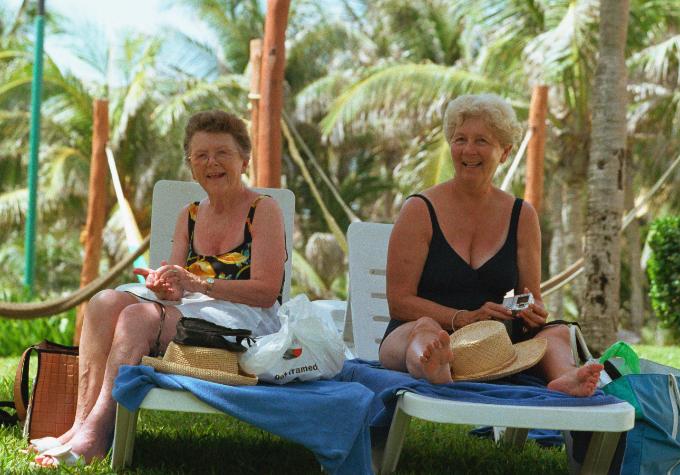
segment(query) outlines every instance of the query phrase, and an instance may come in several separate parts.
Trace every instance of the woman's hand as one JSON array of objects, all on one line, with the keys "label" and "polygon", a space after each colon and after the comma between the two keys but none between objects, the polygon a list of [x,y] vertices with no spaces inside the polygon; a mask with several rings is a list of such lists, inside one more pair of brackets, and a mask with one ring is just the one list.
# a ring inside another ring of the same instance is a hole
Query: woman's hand
[{"label": "woman's hand", "polygon": [[156,270],[157,278],[164,282],[166,282],[173,287],[179,288],[183,291],[196,292],[200,292],[204,291],[205,283],[200,277],[188,271],[184,268],[178,265],[170,265],[165,261],[161,261],[161,266]]},{"label": "woman's hand", "polygon": [[157,297],[162,300],[180,300],[183,294],[183,289],[167,279],[162,279],[157,270],[146,268],[136,268],[132,270],[134,274],[143,276],[145,279],[145,284],[147,288],[154,292]]},{"label": "woman's hand", "polygon": [[498,320],[508,320],[512,319],[512,312],[506,307],[501,304],[493,302],[485,302],[478,310],[462,311],[455,316],[453,324],[455,328],[461,328],[465,326],[478,321],[495,319]]},{"label": "woman's hand", "polygon": [[[536,301],[536,303],[530,304],[529,307],[518,313],[518,317],[521,317],[524,321],[524,325],[529,328],[536,328],[544,325],[549,314],[547,310],[545,310],[541,301]],[[523,293],[528,293],[530,289],[525,288]]]}]

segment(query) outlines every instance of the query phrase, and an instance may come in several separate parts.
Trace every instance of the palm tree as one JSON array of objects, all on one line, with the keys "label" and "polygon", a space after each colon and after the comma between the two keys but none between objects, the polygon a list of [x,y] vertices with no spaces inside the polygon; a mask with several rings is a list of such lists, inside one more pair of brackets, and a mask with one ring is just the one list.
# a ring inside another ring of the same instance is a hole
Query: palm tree
[{"label": "palm tree", "polygon": [[625,54],[629,7],[628,0],[602,0],[600,10],[599,57],[598,55],[593,111],[593,126],[588,174],[588,206],[585,248],[586,276],[587,282],[583,323],[590,336],[590,346],[599,354],[615,341],[618,327],[620,258],[620,242],[619,235],[623,204],[623,179],[626,142],[626,77]]}]

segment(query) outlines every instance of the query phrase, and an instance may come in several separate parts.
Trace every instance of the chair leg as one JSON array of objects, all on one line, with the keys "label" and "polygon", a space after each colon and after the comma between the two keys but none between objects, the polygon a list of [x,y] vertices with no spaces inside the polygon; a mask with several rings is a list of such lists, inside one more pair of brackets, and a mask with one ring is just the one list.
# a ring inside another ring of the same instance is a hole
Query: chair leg
[{"label": "chair leg", "polygon": [[507,427],[504,432],[503,436],[501,440],[504,444],[514,447],[518,448],[522,448],[527,438],[528,433],[528,429],[524,428],[517,428]]},{"label": "chair leg", "polygon": [[397,404],[387,439],[381,465],[378,469],[380,474],[393,473],[396,469],[409,423],[411,419],[411,416],[402,411],[400,406],[401,400]]},{"label": "chair leg", "polygon": [[132,455],[138,411],[131,412],[124,408],[122,405],[118,404],[116,414],[113,443],[112,447],[111,466],[112,469],[120,469],[131,463],[132,459]]},{"label": "chair leg", "polygon": [[583,465],[580,472],[583,475],[598,474],[607,473],[611,464],[621,434],[617,432],[594,432],[590,441]]}]

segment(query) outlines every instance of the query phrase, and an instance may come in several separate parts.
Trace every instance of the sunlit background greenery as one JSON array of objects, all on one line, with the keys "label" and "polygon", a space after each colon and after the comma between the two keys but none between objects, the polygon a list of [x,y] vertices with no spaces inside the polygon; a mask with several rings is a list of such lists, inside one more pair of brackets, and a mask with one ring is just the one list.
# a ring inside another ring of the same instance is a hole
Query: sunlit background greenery
[{"label": "sunlit background greenery", "polygon": [[[590,126],[590,97],[593,89],[599,4],[594,0],[460,0],[385,0],[343,1],[332,11],[320,0],[292,1],[287,37],[285,113],[307,167],[324,171],[331,188],[314,172],[313,180],[338,227],[344,231],[354,215],[363,220],[392,222],[405,196],[450,177],[453,170],[441,128],[441,106],[463,92],[494,91],[508,98],[524,122],[533,85],[542,83],[551,87],[545,172],[546,178],[545,209],[541,218],[544,237],[544,279],[561,271],[580,255]],[[151,189],[158,179],[190,179],[182,160],[181,135],[185,119],[198,109],[227,109],[248,118],[249,39],[263,36],[263,2],[255,0],[176,0],[169,2],[193,14],[219,40],[217,49],[172,28],[151,35],[131,31],[111,42],[92,25],[76,25],[66,17],[48,14],[46,38],[67,37],[79,58],[95,72],[88,80],[60,68],[46,56],[40,161],[36,294],[40,299],[71,292],[78,288],[82,249],[79,239],[85,221],[92,127],[92,100],[109,99],[111,144],[124,190],[143,234],[149,232]],[[679,26],[680,9],[674,0],[631,0],[631,18],[627,40],[629,147],[626,167],[633,176],[628,191],[634,197],[646,192],[680,152]],[[0,267],[0,292],[4,301],[24,300],[22,288],[24,223],[27,204],[28,117],[32,68],[34,2],[23,2],[19,11],[0,0]],[[346,258],[328,235],[330,228],[288,148],[284,143],[283,169],[285,186],[294,191],[297,201],[293,292],[305,292],[312,298],[344,298],[346,294]],[[628,329],[631,290],[640,285],[647,294],[645,280],[629,279],[632,247],[643,247],[649,222],[656,217],[678,213],[677,170],[666,187],[656,194],[636,219],[634,232],[641,244],[626,235],[622,265],[621,325]],[[128,252],[112,187],[109,191],[102,273]],[[578,318],[583,281],[578,279],[548,303],[554,315]],[[635,332],[652,335],[656,322],[648,302],[644,304],[646,330]],[[522,167],[511,185],[515,194],[523,195]],[[128,272],[119,281],[132,280]]]}]

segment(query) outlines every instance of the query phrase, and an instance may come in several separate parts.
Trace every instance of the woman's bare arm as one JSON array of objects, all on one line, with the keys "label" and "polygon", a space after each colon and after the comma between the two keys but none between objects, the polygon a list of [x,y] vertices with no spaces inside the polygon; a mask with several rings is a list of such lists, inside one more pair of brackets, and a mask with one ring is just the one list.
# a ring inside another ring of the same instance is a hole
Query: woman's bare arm
[{"label": "woman's bare arm", "polygon": [[427,206],[422,199],[415,198],[407,200],[404,204],[390,236],[387,261],[387,296],[391,317],[398,320],[413,321],[422,316],[427,316],[436,320],[445,328],[451,328],[451,322],[455,309],[438,304],[434,302],[417,296],[417,289],[428,253],[432,234],[432,228]]},{"label": "woman's bare arm", "polygon": [[519,275],[518,283],[514,294],[532,292],[536,303],[519,314],[524,320],[527,326],[534,327],[544,324],[548,314],[544,307],[540,289],[541,267],[541,234],[538,216],[534,208],[528,202],[524,202],[522,208],[518,225],[517,246],[517,255]]}]

